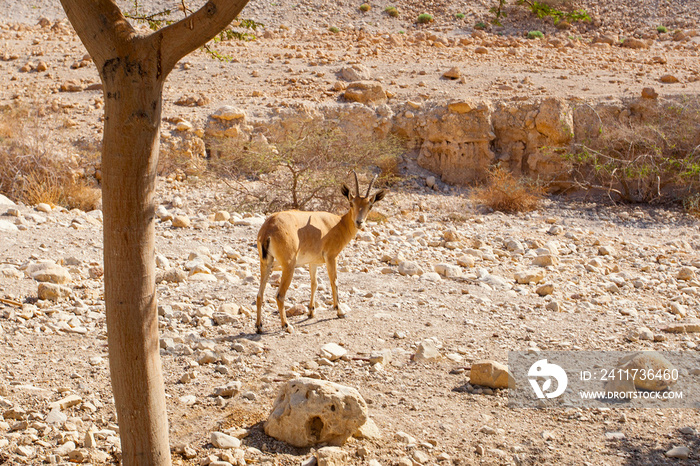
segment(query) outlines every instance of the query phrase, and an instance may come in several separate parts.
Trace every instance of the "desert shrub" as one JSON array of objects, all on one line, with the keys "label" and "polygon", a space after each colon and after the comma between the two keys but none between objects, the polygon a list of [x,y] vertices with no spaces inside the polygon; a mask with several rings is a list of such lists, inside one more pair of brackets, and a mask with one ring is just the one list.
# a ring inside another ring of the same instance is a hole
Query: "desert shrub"
[{"label": "desert shrub", "polygon": [[527,38],[530,39],[540,39],[544,37],[544,35],[541,31],[535,30],[531,31],[530,30],[527,34]]},{"label": "desert shrub", "polygon": [[665,26],[661,25],[660,25],[655,29],[660,33],[667,33],[668,31],[668,30]]},{"label": "desert shrub", "polygon": [[532,211],[538,208],[543,198],[544,189],[533,182],[524,178],[517,178],[510,172],[499,166],[490,171],[485,185],[475,188],[472,192],[470,197],[475,203],[489,207],[494,210],[508,213]]},{"label": "desert shrub", "polygon": [[[544,0],[540,1],[528,0],[514,0],[516,5],[526,6],[530,11],[540,19],[549,18],[553,19],[555,25],[563,21],[570,23],[580,21],[591,21],[590,15],[584,10],[574,8],[569,0]],[[497,25],[501,25],[500,19],[507,16],[505,9],[508,0],[497,0],[497,5],[489,9],[494,16],[492,23]]]},{"label": "desert shrub", "polygon": [[425,24],[429,23],[433,21],[433,17],[431,14],[423,13],[425,14],[420,14],[417,19],[417,23],[421,24]]},{"label": "desert shrub", "polygon": [[92,210],[98,205],[101,195],[95,180],[88,177],[77,158],[56,157],[44,135],[46,129],[42,127],[36,116],[26,108],[6,108],[0,112],[0,192],[17,201],[32,205],[43,202],[49,204],[85,210]]},{"label": "desert shrub", "polygon": [[272,145],[262,137],[254,137],[253,141],[225,140],[215,145],[209,165],[209,172],[222,178],[242,195],[236,208],[261,209],[265,211],[275,211],[289,208],[334,210],[346,204],[339,191],[341,183],[350,183],[352,179],[348,174],[353,170],[362,173],[379,172],[375,186],[388,186],[398,179],[398,166],[403,148],[401,141],[394,136],[378,139],[370,135],[348,134],[337,128],[318,124],[305,124],[289,132],[285,139]]},{"label": "desert shrub", "polygon": [[479,21],[481,22],[477,22],[474,26],[474,28],[479,30],[483,30],[487,28],[487,24],[486,23]]},{"label": "desert shrub", "polygon": [[392,6],[387,6],[384,11],[385,13],[391,17],[398,17],[399,15],[399,13],[396,7]]},{"label": "desert shrub", "polygon": [[371,8],[370,4],[366,3],[364,3],[359,6],[360,11],[365,12],[369,11]]},{"label": "desert shrub", "polygon": [[339,28],[335,26],[331,26],[330,28],[329,26],[329,31],[333,33],[339,33],[340,31],[340,29]]},{"label": "desert shrub", "polygon": [[577,150],[566,157],[571,164],[573,178],[581,187],[605,189],[614,200],[626,202],[658,202],[688,199],[687,204],[690,208],[697,203],[697,197],[700,190],[700,99],[694,97],[662,103],[645,113],[643,118],[639,115],[600,119],[599,136],[575,145]]},{"label": "desert shrub", "polygon": [[455,13],[455,18],[461,20],[465,18],[465,14],[463,13],[457,13],[456,15]]}]

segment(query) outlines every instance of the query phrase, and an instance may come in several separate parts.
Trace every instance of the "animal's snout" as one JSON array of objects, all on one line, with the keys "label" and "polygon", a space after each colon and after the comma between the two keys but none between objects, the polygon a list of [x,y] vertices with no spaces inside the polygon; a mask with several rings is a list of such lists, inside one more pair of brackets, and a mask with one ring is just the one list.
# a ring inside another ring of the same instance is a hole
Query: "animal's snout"
[{"label": "animal's snout", "polygon": [[356,220],[355,222],[358,229],[362,229],[363,225],[364,225],[364,221],[360,220]]}]

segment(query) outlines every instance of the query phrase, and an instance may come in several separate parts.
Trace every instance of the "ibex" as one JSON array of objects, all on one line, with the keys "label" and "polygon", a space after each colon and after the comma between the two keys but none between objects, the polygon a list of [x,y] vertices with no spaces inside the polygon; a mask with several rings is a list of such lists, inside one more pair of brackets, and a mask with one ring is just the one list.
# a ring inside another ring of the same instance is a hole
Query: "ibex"
[{"label": "ibex", "polygon": [[309,212],[294,210],[275,213],[264,222],[257,236],[257,244],[260,261],[260,285],[256,303],[257,309],[256,332],[262,333],[262,309],[265,288],[275,262],[283,268],[276,298],[282,326],[289,333],[293,333],[293,327],[288,323],[284,306],[285,296],[292,280],[295,267],[308,264],[310,273],[311,287],[310,303],[308,307],[310,318],[314,316],[315,308],[315,294],[317,286],[317,266],[326,264],[332,291],[333,305],[338,317],[344,317],[344,312],[340,309],[336,281],[336,261],[339,254],[353,238],[361,227],[374,203],[384,198],[386,192],[381,189],[370,197],[370,192],[376,176],[371,180],[364,198],[360,195],[357,174],[353,171],[355,180],[355,195],[351,194],[350,189],[343,183],[341,190],[343,196],[347,198],[350,204],[350,210],[342,217],[328,212],[313,211]]}]

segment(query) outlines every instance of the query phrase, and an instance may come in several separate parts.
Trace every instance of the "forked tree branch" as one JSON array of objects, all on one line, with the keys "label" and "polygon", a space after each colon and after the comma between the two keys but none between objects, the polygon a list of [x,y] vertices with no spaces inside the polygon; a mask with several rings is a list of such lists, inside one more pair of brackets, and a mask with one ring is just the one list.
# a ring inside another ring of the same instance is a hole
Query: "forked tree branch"
[{"label": "forked tree branch", "polygon": [[122,13],[114,0],[61,0],[62,5],[71,23],[100,71],[106,61],[116,57],[128,55],[133,48],[135,39],[142,45],[150,47],[157,55],[162,80],[169,73],[180,59],[205,44],[235,19],[249,0],[210,0],[196,12],[181,20],[144,37],[139,35],[129,23]]}]

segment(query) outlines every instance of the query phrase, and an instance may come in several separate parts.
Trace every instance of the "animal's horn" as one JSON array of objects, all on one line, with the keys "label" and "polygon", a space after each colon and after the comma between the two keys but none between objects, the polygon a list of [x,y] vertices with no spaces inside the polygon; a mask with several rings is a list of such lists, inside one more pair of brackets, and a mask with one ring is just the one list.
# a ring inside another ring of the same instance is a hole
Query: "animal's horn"
[{"label": "animal's horn", "polygon": [[356,194],[359,198],[359,184],[357,174],[355,170],[353,170],[354,180],[355,180]]},{"label": "animal's horn", "polygon": [[373,178],[370,182],[368,187],[367,192],[365,197],[368,197],[369,195],[373,184],[377,178],[377,177],[376,173]]}]

